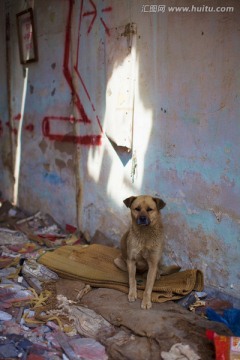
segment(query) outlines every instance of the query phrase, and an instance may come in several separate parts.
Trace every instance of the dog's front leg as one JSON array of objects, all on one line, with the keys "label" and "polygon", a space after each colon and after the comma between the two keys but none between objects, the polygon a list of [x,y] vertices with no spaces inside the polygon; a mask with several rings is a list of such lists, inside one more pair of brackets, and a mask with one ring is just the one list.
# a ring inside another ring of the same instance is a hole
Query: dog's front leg
[{"label": "dog's front leg", "polygon": [[137,298],[137,293],[136,276],[136,261],[132,259],[128,259],[127,262],[128,271],[129,275],[129,287],[128,300],[131,302],[135,301]]},{"label": "dog's front leg", "polygon": [[157,262],[155,261],[153,262],[149,262],[149,268],[147,276],[146,286],[143,295],[143,299],[141,304],[141,308],[144,309],[149,309],[152,307],[151,296],[154,283],[156,278],[157,268]]}]

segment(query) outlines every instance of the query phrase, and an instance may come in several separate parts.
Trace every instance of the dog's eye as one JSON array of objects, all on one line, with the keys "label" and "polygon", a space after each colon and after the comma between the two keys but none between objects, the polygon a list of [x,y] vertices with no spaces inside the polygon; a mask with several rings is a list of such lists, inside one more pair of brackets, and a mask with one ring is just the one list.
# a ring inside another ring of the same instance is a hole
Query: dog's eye
[{"label": "dog's eye", "polygon": [[139,212],[141,209],[139,206],[134,209]]},{"label": "dog's eye", "polygon": [[147,207],[147,212],[151,212],[153,209],[149,207],[148,209]]}]

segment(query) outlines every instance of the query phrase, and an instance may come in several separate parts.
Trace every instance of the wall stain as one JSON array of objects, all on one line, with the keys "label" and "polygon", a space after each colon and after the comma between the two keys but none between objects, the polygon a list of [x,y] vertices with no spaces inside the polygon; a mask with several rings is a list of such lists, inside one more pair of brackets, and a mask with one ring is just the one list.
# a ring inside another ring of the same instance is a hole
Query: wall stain
[{"label": "wall stain", "polygon": [[56,141],[55,140],[54,145],[55,150],[57,150],[62,153],[66,153],[70,155],[72,155],[76,150],[76,144],[68,142],[60,141],[62,142]]},{"label": "wall stain", "polygon": [[74,171],[75,169],[75,163],[72,159],[68,159],[67,163],[67,167],[72,170]]},{"label": "wall stain", "polygon": [[47,145],[47,144],[46,140],[43,138],[41,142],[39,143],[39,147],[41,150],[44,155],[48,146]]},{"label": "wall stain", "polygon": [[56,160],[55,158],[55,162],[56,166],[60,169],[60,171],[64,168],[66,168],[66,163],[62,160],[57,158]]}]

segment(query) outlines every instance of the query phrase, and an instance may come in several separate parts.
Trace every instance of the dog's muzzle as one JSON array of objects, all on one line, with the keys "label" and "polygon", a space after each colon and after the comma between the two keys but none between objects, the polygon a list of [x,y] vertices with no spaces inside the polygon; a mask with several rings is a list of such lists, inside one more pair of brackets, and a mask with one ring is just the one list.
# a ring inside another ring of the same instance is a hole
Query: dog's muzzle
[{"label": "dog's muzzle", "polygon": [[137,219],[137,223],[138,225],[142,225],[146,226],[150,224],[150,222],[148,218],[149,217],[143,216],[139,216]]}]

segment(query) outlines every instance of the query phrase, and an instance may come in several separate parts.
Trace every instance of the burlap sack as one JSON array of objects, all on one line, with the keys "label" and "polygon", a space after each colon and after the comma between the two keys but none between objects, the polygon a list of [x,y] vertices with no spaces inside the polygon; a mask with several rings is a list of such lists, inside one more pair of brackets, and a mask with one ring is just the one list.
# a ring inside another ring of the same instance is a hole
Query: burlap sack
[{"label": "burlap sack", "polygon": [[[122,271],[116,267],[113,260],[121,254],[119,250],[115,248],[97,244],[86,246],[77,245],[71,246],[64,246],[52,251],[47,252],[38,259],[38,262],[46,266],[57,273],[61,277],[72,279],[78,279],[94,287],[112,288],[123,292],[128,293],[128,276],[127,272]],[[187,270],[168,275],[162,276],[160,280],[156,280],[153,288],[152,299],[153,302],[164,302],[170,300],[176,300],[187,295],[193,290],[202,291],[203,287],[203,273],[199,270]],[[145,289],[146,278],[142,275],[137,275],[138,298],[142,298],[144,287]]]}]

